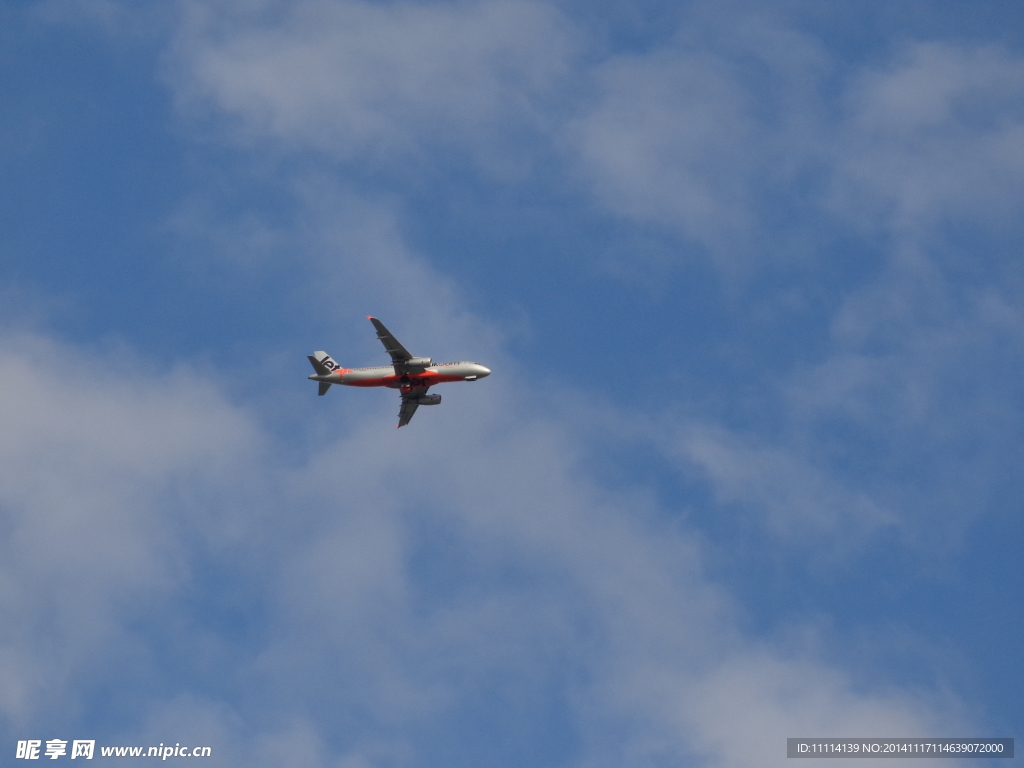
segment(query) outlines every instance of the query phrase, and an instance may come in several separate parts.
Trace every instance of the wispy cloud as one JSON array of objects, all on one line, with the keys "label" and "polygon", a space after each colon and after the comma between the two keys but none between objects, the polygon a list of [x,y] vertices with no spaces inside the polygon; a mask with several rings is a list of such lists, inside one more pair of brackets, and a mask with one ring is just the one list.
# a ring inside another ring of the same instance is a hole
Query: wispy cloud
[{"label": "wispy cloud", "polygon": [[308,0],[241,11],[233,4],[186,3],[187,24],[178,40],[175,72],[182,100],[199,108],[212,107],[217,118],[233,118],[240,138],[277,140],[286,148],[315,148],[335,159],[369,161],[386,166],[398,162],[419,162],[426,147],[446,147],[445,151],[488,152],[488,138],[538,127],[546,121],[541,105],[555,97],[557,83],[566,75],[573,48],[569,26],[553,6],[526,0],[493,2],[409,3],[329,2]]},{"label": "wispy cloud", "polygon": [[922,238],[934,237],[933,228],[944,224],[969,222],[985,226],[1014,227],[1019,216],[1024,182],[1024,102],[1021,97],[1024,74],[1024,58],[995,46],[923,42],[907,46],[885,65],[860,72],[853,78],[846,99],[845,120],[839,132],[832,205],[835,212],[871,227],[882,227],[895,234]]},{"label": "wispy cloud", "polygon": [[2,573],[5,622],[3,708],[9,720],[24,726],[45,709],[74,711],[83,701],[64,698],[69,682],[88,674],[85,670],[113,663],[110,646],[122,648],[129,657],[141,652],[127,624],[147,614],[138,603],[154,606],[168,599],[187,577],[189,556],[180,544],[183,532],[198,537],[199,548],[231,530],[226,520],[204,510],[194,519],[189,503],[191,495],[223,480],[258,440],[250,422],[225,404],[211,387],[183,372],[164,371],[162,376],[132,368],[131,362],[155,366],[155,361],[125,360],[113,365],[42,337],[4,333],[0,354],[0,419],[2,423],[0,494],[5,532]]}]

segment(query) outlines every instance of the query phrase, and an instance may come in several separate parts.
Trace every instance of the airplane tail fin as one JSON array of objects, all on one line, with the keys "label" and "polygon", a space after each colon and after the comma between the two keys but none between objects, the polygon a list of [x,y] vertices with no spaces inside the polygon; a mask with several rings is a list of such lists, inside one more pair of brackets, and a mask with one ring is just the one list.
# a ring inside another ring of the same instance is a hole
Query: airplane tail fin
[{"label": "airplane tail fin", "polygon": [[[340,367],[325,351],[318,351],[311,355],[307,356],[317,376],[327,376]],[[324,396],[331,386],[331,382],[325,381],[320,381],[318,395]]]},{"label": "airplane tail fin", "polygon": [[318,351],[311,355],[307,356],[317,375],[328,375],[340,367],[325,351]]}]

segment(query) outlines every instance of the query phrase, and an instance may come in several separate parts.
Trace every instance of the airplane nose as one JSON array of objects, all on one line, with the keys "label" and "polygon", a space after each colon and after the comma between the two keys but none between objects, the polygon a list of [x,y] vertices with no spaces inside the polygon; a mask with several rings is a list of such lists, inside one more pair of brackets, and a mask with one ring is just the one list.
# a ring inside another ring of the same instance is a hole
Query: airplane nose
[{"label": "airplane nose", "polygon": [[483,366],[479,366],[480,372],[479,370],[478,376],[481,378],[487,377],[491,374],[491,370],[488,368]]}]

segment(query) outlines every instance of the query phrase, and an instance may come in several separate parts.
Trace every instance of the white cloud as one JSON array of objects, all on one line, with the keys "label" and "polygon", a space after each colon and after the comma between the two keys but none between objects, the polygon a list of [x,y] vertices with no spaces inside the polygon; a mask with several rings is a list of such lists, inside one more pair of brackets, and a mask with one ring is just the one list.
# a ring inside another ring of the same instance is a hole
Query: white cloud
[{"label": "white cloud", "polygon": [[748,10],[726,15],[699,6],[692,8],[671,40],[653,50],[613,56],[593,68],[595,98],[569,126],[570,142],[578,161],[577,170],[606,210],[644,224],[656,224],[696,245],[727,275],[735,277],[780,261],[786,263],[801,255],[786,252],[794,243],[777,241],[778,227],[770,218],[793,214],[778,209],[781,189],[791,193],[808,183],[808,172],[818,164],[825,147],[822,134],[823,111],[816,90],[832,64],[813,38],[789,28],[771,16]]},{"label": "white cloud", "polygon": [[758,519],[774,536],[791,544],[814,544],[819,552],[823,539],[833,543],[826,548],[831,553],[862,543],[863,537],[881,527],[890,526],[898,521],[898,515],[863,490],[842,482],[829,465],[819,466],[798,447],[781,443],[761,443],[755,438],[736,435],[720,427],[698,426],[685,430],[676,450],[705,474],[717,501],[723,508],[754,509],[758,511]]},{"label": "white cloud", "polygon": [[680,228],[697,240],[718,242],[732,232],[740,236],[752,227],[750,176],[762,165],[755,158],[764,151],[764,143],[751,122],[749,96],[740,88],[722,58],[707,54],[660,51],[639,57],[627,57],[604,64],[599,77],[601,97],[594,111],[573,126],[587,173],[593,176],[598,196],[611,210],[642,221],[652,221]]},{"label": "white cloud", "polygon": [[870,226],[885,226],[898,234],[927,235],[930,228],[948,221],[970,221],[987,226],[1017,226],[1024,186],[1024,60],[997,47],[920,43],[910,46],[886,66],[862,72],[854,78],[847,96],[848,116],[841,130],[832,205],[839,215],[850,216]]},{"label": "white cloud", "polygon": [[1018,438],[1022,418],[1016,376],[1024,350],[1024,315],[1019,288],[1012,283],[957,285],[935,261],[907,249],[873,281],[848,293],[833,315],[829,343],[764,386],[757,403],[771,418],[741,429],[706,417],[677,416],[667,436],[661,424],[643,428],[648,440],[679,466],[685,478],[707,485],[719,510],[744,529],[749,525],[789,547],[809,547],[827,563],[838,555],[860,555],[883,537],[905,549],[908,568],[935,567],[935,556],[944,557],[964,546],[962,533],[993,507],[993,488],[1007,480],[1020,456]]},{"label": "white cloud", "polygon": [[1012,231],[1018,226],[1024,181],[1024,60],[997,46],[923,42],[907,44],[881,62],[850,65],[831,57],[811,35],[780,26],[779,19],[753,14],[724,23],[693,13],[672,40],[654,50],[611,57],[594,68],[595,98],[570,125],[571,146],[578,150],[578,170],[605,209],[643,224],[656,224],[701,247],[729,278],[831,258],[834,245],[816,235],[823,223],[853,222],[869,231],[931,243],[948,235],[936,227],[965,222],[996,231]]},{"label": "white cloud", "polygon": [[[525,404],[511,417],[500,378],[475,414],[449,410],[449,429],[433,430],[429,451],[410,451],[410,430],[384,430],[368,417],[288,475],[256,426],[207,385],[186,375],[155,382],[118,364],[34,337],[5,342],[0,361],[5,468],[0,487],[8,536],[3,563],[5,712],[23,727],[46,722],[61,699],[85,697],[118,668],[137,682],[114,681],[119,697],[137,697],[135,726],[123,720],[106,743],[211,743],[224,765],[419,765],[435,754],[477,754],[482,745],[460,742],[461,723],[480,716],[481,739],[513,729],[527,738],[541,737],[549,707],[561,708],[576,757],[593,765],[679,763],[732,767],[761,750],[770,766],[793,728],[843,734],[851,723],[909,735],[950,717],[948,706],[927,694],[859,692],[810,651],[789,662],[789,651],[744,639],[736,605],[702,573],[700,549],[686,532],[667,528],[650,503],[598,488],[579,464],[583,449],[562,427],[533,418]],[[249,608],[247,631],[215,618],[223,592]],[[76,374],[73,381],[52,378],[50,359]],[[220,583],[198,575],[218,568]],[[176,647],[188,663],[164,656]]]},{"label": "white cloud", "polygon": [[[415,732],[448,733],[472,701],[481,713],[500,706],[503,718],[532,734],[544,729],[534,713],[561,699],[587,765],[657,765],[664,761],[716,766],[741,765],[751,754],[761,754],[760,765],[783,764],[784,738],[797,732],[844,733],[853,726],[895,733],[927,732],[952,718],[944,702],[934,704],[926,693],[858,692],[842,675],[804,650],[800,661],[787,661],[784,651],[744,640],[732,601],[703,576],[699,549],[687,534],[666,530],[645,503],[597,489],[575,465],[580,449],[558,428],[525,417],[521,410],[517,424],[505,426],[496,440],[493,426],[474,429],[469,419],[413,462],[401,457],[394,438],[369,428],[334,445],[297,482],[300,487],[323,489],[323,502],[303,505],[323,510],[308,543],[296,550],[278,595],[280,636],[259,663],[273,690],[291,684],[316,705],[321,737],[333,731],[338,718],[365,712],[361,738],[417,753]],[[395,764],[418,764],[412,756]]]},{"label": "white cloud", "polygon": [[[857,686],[842,674],[815,664],[779,659],[777,652],[763,653],[754,650],[729,659],[695,687],[689,700],[682,707],[690,732],[694,734],[693,751],[713,754],[708,764],[732,768],[754,765],[787,765],[792,762],[781,756],[786,744],[779,734],[795,737],[813,733],[841,737],[858,734],[931,733],[949,733],[960,727],[955,709],[942,714],[924,711],[913,695],[902,691],[879,691],[867,695],[856,691]],[[742,719],[735,718],[736,712],[743,712]]]},{"label": "white cloud", "polygon": [[193,2],[187,4],[189,22],[178,42],[175,58],[179,93],[194,104],[208,105],[217,115],[237,118],[241,137],[278,140],[286,147],[315,148],[334,158],[390,163],[422,150],[424,143],[477,152],[490,136],[511,128],[533,128],[544,118],[538,104],[550,96],[559,78],[565,75],[571,48],[567,25],[551,5],[523,0],[502,0],[498,2],[376,3],[358,1],[304,0],[298,3],[272,4],[239,14],[234,4]]},{"label": "white cloud", "polygon": [[[804,294],[819,291],[831,301],[829,342],[795,355],[784,374],[763,383],[765,407],[778,425],[770,435],[686,423],[666,452],[701,470],[718,502],[734,506],[789,543],[843,531],[855,538],[892,525],[905,534],[925,524],[928,534],[914,534],[922,548],[946,549],[987,504],[985,485],[1006,469],[1000,456],[1018,453],[1012,437],[1021,417],[1010,369],[1019,364],[1021,297],[1016,248],[1004,244],[1019,228],[1024,176],[1024,60],[1003,48],[967,43],[911,43],[872,63],[850,65],[826,55],[807,33],[776,34],[777,24],[754,15],[727,27],[694,14],[672,40],[653,51],[617,56],[598,66],[596,102],[572,126],[580,140],[580,167],[605,209],[645,225],[654,223],[702,246],[729,281],[748,286],[751,275],[767,273],[768,295],[744,288],[732,292],[742,318],[748,301],[778,309],[786,300],[776,281]],[[850,221],[871,235],[855,248],[827,240],[848,237]],[[840,271],[850,275],[834,287],[815,285]],[[684,258],[694,258],[694,249],[680,246]]]},{"label": "white cloud", "polygon": [[[222,480],[257,441],[251,424],[221,400],[210,387],[182,372],[140,369],[155,362],[136,360],[141,368],[133,370],[128,360],[112,366],[42,337],[5,333],[0,343],[0,499],[4,531],[0,575],[5,622],[2,707],[13,722],[24,722],[45,707],[56,707],[65,685],[107,656],[106,645],[132,647],[125,621],[139,612],[132,604],[165,600],[186,577],[187,565],[179,539],[185,531],[198,538],[197,547],[231,531],[227,519],[206,513],[201,520],[189,519],[188,494]],[[178,511],[170,515],[156,513],[173,498]]]}]

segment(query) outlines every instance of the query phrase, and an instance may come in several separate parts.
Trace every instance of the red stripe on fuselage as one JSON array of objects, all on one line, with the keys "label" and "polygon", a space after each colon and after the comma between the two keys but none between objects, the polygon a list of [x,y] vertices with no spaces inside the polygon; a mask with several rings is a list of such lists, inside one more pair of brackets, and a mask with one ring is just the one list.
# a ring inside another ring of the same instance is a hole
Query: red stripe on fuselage
[{"label": "red stripe on fuselage", "polygon": [[[405,389],[415,387],[429,387],[441,383],[463,381],[463,377],[456,375],[445,375],[435,371],[426,370],[422,373],[403,376],[393,374],[377,378],[371,378],[341,383],[349,386],[364,387],[384,387]],[[344,376],[350,369],[339,372]]]}]

